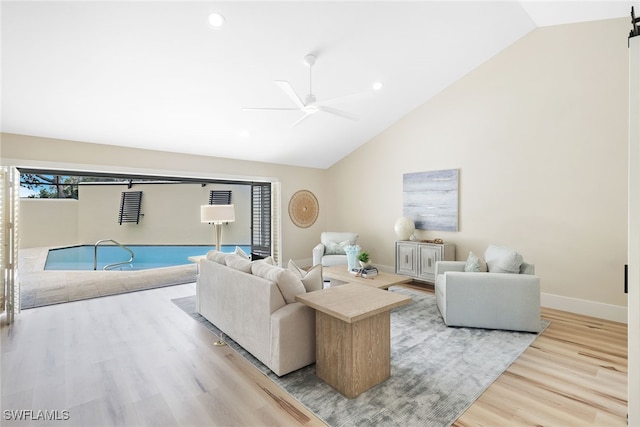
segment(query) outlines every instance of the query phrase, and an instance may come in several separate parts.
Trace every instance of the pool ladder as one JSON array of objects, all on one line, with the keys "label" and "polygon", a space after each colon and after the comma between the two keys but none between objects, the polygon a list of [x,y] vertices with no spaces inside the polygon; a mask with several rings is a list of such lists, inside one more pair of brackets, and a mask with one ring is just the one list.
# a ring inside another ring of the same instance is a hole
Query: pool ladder
[{"label": "pool ladder", "polygon": [[130,259],[127,261],[119,262],[106,265],[103,268],[104,271],[117,266],[131,263],[134,259],[134,255],[133,251],[129,248],[123,245],[112,239],[104,239],[100,240],[94,244],[94,255],[93,270],[97,270],[97,254],[98,246],[103,243],[107,242],[111,242],[129,252],[130,254]]}]

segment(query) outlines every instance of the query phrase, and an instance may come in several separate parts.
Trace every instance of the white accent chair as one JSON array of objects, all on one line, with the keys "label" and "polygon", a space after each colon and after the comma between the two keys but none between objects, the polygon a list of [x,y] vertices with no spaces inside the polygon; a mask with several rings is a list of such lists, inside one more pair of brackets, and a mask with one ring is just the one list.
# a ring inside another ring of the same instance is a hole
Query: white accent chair
[{"label": "white accent chair", "polygon": [[328,267],[338,265],[346,265],[348,264],[346,255],[343,248],[347,245],[355,245],[359,236],[357,233],[347,232],[321,232],[321,242],[314,247],[312,253],[313,261],[313,265],[322,264],[323,267]]},{"label": "white accent chair", "polygon": [[436,277],[435,290],[437,306],[447,326],[470,327],[535,332],[540,332],[540,278],[534,275],[535,265],[524,262],[521,257],[517,273],[492,272],[491,263],[487,261],[489,272],[473,272],[465,271],[466,261],[437,261],[436,266]]}]

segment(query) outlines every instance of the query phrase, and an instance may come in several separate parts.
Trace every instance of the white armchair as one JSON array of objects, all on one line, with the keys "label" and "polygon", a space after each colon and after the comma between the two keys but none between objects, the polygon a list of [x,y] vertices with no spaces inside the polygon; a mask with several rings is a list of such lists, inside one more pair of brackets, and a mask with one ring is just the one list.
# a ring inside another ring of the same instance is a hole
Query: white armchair
[{"label": "white armchair", "polygon": [[314,247],[312,253],[313,261],[313,265],[321,264],[325,267],[328,267],[338,265],[347,265],[347,257],[344,251],[344,246],[351,245],[355,245],[359,236],[357,233],[347,232],[321,232],[321,242]]},{"label": "white armchair", "polygon": [[435,289],[437,305],[446,325],[534,332],[540,332],[540,278],[534,275],[535,266],[522,261],[517,273],[491,272],[491,266],[488,261],[489,272],[465,272],[466,261],[438,261],[436,265],[436,278]]}]

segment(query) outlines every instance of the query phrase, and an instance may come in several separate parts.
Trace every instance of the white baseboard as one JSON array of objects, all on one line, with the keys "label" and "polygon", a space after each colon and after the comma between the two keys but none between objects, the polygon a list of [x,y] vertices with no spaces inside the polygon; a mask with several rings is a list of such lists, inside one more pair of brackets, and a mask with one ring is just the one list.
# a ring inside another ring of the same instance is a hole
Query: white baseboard
[{"label": "white baseboard", "polygon": [[573,298],[551,294],[541,293],[541,305],[545,307],[569,312],[599,318],[627,324],[628,320],[627,307]]}]

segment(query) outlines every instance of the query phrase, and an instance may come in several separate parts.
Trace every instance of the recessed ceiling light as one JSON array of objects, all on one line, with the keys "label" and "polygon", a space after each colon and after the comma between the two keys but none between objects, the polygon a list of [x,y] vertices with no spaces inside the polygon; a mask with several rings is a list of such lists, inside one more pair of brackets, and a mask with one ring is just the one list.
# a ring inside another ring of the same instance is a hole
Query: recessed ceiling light
[{"label": "recessed ceiling light", "polygon": [[225,22],[225,17],[222,15],[218,13],[211,13],[208,18],[209,24],[214,27],[218,28],[222,26]]},{"label": "recessed ceiling light", "polygon": [[243,138],[247,138],[251,135],[250,134],[248,130],[243,130],[240,132],[240,136]]},{"label": "recessed ceiling light", "polygon": [[376,82],[372,85],[372,89],[375,91],[382,89],[383,85],[380,81]]}]

